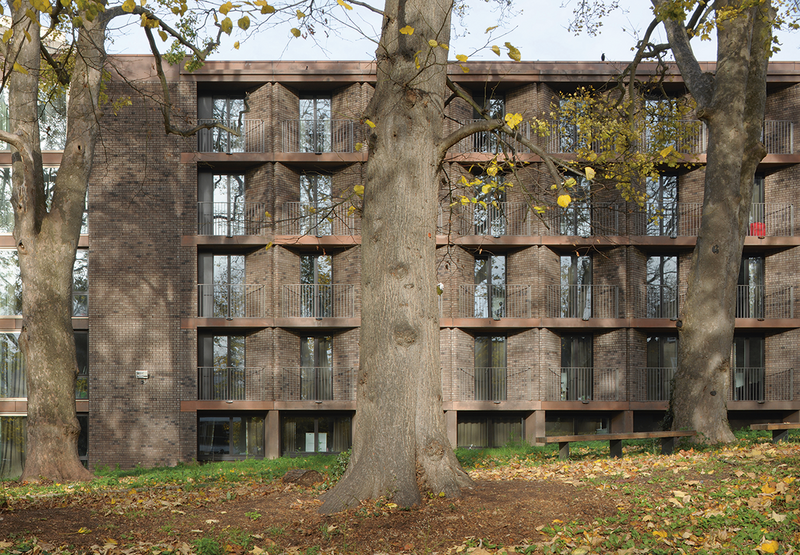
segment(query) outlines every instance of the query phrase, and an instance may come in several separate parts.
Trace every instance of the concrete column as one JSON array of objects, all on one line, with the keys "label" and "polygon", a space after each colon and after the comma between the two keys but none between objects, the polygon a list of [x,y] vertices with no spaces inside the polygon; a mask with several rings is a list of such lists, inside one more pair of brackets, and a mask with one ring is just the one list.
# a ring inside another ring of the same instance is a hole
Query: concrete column
[{"label": "concrete column", "polygon": [[615,414],[611,420],[611,426],[610,433],[634,432],[633,417],[633,410],[626,410]]},{"label": "concrete column", "polygon": [[452,410],[450,411],[445,411],[445,416],[448,439],[450,440],[451,445],[453,449],[457,448],[457,411]]},{"label": "concrete column", "polygon": [[538,411],[533,411],[526,416],[524,423],[524,431],[525,439],[530,445],[535,445],[535,438],[540,437],[544,437],[546,433],[545,420],[546,411],[542,410]]},{"label": "concrete column", "polygon": [[280,458],[280,416],[279,411],[274,410],[267,412],[265,424],[266,441],[265,442],[265,457],[269,459]]}]

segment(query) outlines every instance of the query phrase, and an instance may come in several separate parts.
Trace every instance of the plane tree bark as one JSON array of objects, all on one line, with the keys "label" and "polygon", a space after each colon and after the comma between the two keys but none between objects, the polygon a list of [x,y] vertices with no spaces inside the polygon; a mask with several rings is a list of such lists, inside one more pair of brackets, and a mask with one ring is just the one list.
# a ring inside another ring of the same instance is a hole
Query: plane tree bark
[{"label": "plane tree bark", "polygon": [[[718,53],[715,74],[705,73],[692,52],[686,27],[680,20],[667,18],[663,20],[671,49],[687,87],[697,104],[697,115],[708,127],[708,140],[701,225],[692,258],[686,300],[677,325],[679,336],[678,367],[672,396],[673,430],[692,429],[698,431],[698,441],[716,443],[734,440],[727,417],[727,395],[730,388],[730,364],[735,318],[737,283],[744,239],[747,233],[755,170],[767,151],[761,141],[766,95],[766,75],[771,43],[774,14],[769,0],[755,3],[739,0],[728,0],[714,3],[718,18],[717,27]],[[657,10],[667,8],[671,0],[651,0]]]}]

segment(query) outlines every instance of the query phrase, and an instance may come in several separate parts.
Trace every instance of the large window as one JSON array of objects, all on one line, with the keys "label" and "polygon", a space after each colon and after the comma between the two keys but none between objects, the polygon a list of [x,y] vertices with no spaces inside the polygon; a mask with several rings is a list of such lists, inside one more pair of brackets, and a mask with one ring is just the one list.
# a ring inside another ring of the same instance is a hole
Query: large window
[{"label": "large window", "polygon": [[507,399],[507,344],[505,336],[477,336],[474,343],[475,359],[475,400],[503,401]]},{"label": "large window", "polygon": [[0,336],[0,398],[23,398],[27,397],[26,371],[24,357],[19,344],[19,334],[15,333],[2,333]]},{"label": "large window", "polygon": [[246,302],[245,279],[245,257],[241,255],[216,255],[209,253],[198,253],[198,259],[199,307],[200,317],[215,318],[224,318],[245,317]]},{"label": "large window", "polygon": [[475,257],[474,276],[475,281],[474,312],[474,318],[490,318],[499,319],[505,316],[506,300],[506,257],[502,255],[488,255]]},{"label": "large window", "polygon": [[330,152],[332,148],[332,123],[331,98],[327,96],[302,96],[299,100],[299,128],[300,152],[312,152],[317,153]]},{"label": "large window", "polygon": [[301,361],[300,400],[334,400],[333,383],[333,357],[332,348],[333,344],[331,336],[301,337]]},{"label": "large window", "polygon": [[74,334],[76,349],[76,358],[78,369],[78,374],[76,380],[76,387],[75,391],[76,399],[88,399],[89,354],[89,346],[88,331],[75,331]]},{"label": "large window", "polygon": [[300,274],[301,280],[301,317],[313,317],[318,318],[331,317],[333,313],[333,293],[332,289],[333,279],[332,257],[328,255],[302,255],[301,260]]},{"label": "large window", "polygon": [[592,315],[592,263],[590,255],[573,255],[560,256],[560,278],[561,282],[560,301],[560,318],[576,318],[589,319]]},{"label": "large window", "polygon": [[734,336],[734,365],[732,379],[732,400],[737,401],[764,401],[764,335],[748,335],[746,336]]},{"label": "large window", "polygon": [[231,460],[252,457],[260,458],[264,456],[265,450],[265,418],[260,415],[198,415],[198,460]]},{"label": "large window", "polygon": [[198,361],[199,365],[198,380],[198,399],[203,400],[246,400],[245,349],[245,337],[241,335],[224,335],[198,334]]},{"label": "large window", "polygon": [[678,180],[676,176],[661,176],[654,178],[646,178],[646,192],[647,196],[646,205],[646,236],[663,236],[676,237],[678,233]]},{"label": "large window", "polygon": [[593,391],[593,336],[583,334],[568,334],[561,337],[561,400],[570,401],[578,400],[587,401],[592,399]]},{"label": "large window", "polygon": [[198,176],[198,234],[205,235],[236,236],[247,234],[246,226],[245,181],[244,175],[236,174],[214,174],[202,171]]},{"label": "large window", "polygon": [[282,440],[282,455],[296,455],[318,453],[336,453],[345,451],[351,447],[351,416],[347,414],[330,414],[325,416],[291,413],[281,418]]},{"label": "large window", "polygon": [[483,184],[495,183],[497,185],[484,193],[482,185],[476,192],[477,203],[471,204],[473,211],[474,235],[490,235],[494,237],[499,237],[505,235],[507,231],[507,216],[505,212],[505,189],[500,189],[503,185],[503,176],[497,176],[493,177],[486,175],[479,178]]},{"label": "large window", "polygon": [[300,175],[300,233],[306,235],[327,236],[332,234],[332,225],[333,221],[332,180],[330,175],[311,173]]},{"label": "large window", "polygon": [[25,461],[26,443],[26,416],[0,416],[0,478],[5,479],[18,478],[22,473]]},{"label": "large window", "polygon": [[646,401],[666,401],[670,399],[673,378],[677,365],[677,335],[654,335],[647,337]]},{"label": "large window", "polygon": [[72,308],[72,315],[75,317],[88,317],[88,299],[89,295],[88,288],[88,267],[89,255],[88,250],[80,249],[76,253],[76,257],[73,268]]},{"label": "large window", "polygon": [[764,259],[763,257],[743,257],[738,278],[735,317],[740,318],[750,318],[763,319],[765,315]]},{"label": "large window", "polygon": [[589,237],[592,233],[592,213],[590,189],[590,182],[582,177],[574,177],[576,184],[568,191],[573,200],[567,208],[560,208],[559,231],[561,235],[572,236]]},{"label": "large window", "polygon": [[[11,203],[12,187],[12,172],[11,167],[0,167],[0,234],[9,234],[13,232],[14,224],[14,217],[13,208]],[[58,172],[58,167],[43,167],[43,174],[46,204],[49,211],[51,205],[53,190]],[[82,220],[80,233],[84,234],[88,233],[87,209],[88,205],[88,189]]]},{"label": "large window", "polygon": [[218,122],[241,134],[238,136],[219,128],[205,129],[198,133],[198,147],[200,152],[241,152],[245,151],[244,122],[244,114],[246,110],[244,97],[230,96],[199,96],[198,101],[198,118],[201,123],[208,122]]},{"label": "large window", "polygon": [[[473,109],[473,118],[476,120],[483,120],[485,115],[492,119],[503,119],[505,114],[505,100],[502,94],[493,94],[490,96],[472,96],[477,105],[482,107],[482,113]],[[473,136],[473,152],[496,153],[501,150],[499,139],[497,134],[489,131],[475,133]]]},{"label": "large window", "polygon": [[7,316],[11,316],[20,315],[22,311],[22,285],[18,262],[18,254],[16,250],[0,250],[0,315]]},{"label": "large window", "polygon": [[523,440],[524,422],[521,416],[510,414],[469,413],[459,412],[457,427],[457,444],[459,448],[495,448],[502,447],[510,443],[518,443]]},{"label": "large window", "polygon": [[646,318],[665,318],[676,319],[678,314],[678,260],[676,256],[649,256],[646,262]]}]

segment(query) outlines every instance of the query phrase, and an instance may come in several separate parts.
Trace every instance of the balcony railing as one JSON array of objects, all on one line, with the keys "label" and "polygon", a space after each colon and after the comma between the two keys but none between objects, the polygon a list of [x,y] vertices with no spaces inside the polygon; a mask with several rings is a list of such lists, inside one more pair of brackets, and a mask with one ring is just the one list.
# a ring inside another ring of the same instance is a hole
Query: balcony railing
[{"label": "balcony railing", "polygon": [[299,202],[289,202],[284,204],[283,217],[281,224],[281,235],[338,236],[360,235],[360,218],[344,204],[339,204],[327,207],[315,207]]},{"label": "balcony railing", "polygon": [[[462,140],[451,148],[451,152],[458,153],[487,153],[494,154],[506,152],[523,153],[530,153],[530,149],[524,146],[514,137],[500,133],[500,134],[487,131],[483,131],[474,134]],[[515,130],[519,134],[515,136],[530,140],[531,138],[531,130],[529,122],[521,122]],[[473,123],[486,121],[482,119],[471,119],[469,120],[462,120],[459,122],[462,126]]]},{"label": "balcony railing", "polygon": [[503,236],[531,236],[531,226],[533,215],[528,204],[524,203],[498,202],[496,206],[490,204],[485,208],[477,204],[470,204],[462,207],[456,206],[454,215],[458,222],[456,232],[463,236],[477,235],[498,237]]},{"label": "balcony railing", "polygon": [[280,389],[275,396],[282,401],[351,401],[355,399],[355,388],[356,384],[354,368],[350,367],[285,367],[282,372]]},{"label": "balcony railing", "polygon": [[281,125],[282,137],[282,143],[281,147],[283,153],[355,153],[354,128],[352,120],[303,120],[284,120]]},{"label": "balcony railing", "polygon": [[648,367],[646,368],[636,368],[632,373],[632,382],[630,386],[631,401],[669,401],[671,394],[674,376],[677,369],[673,367]]},{"label": "balcony railing", "polygon": [[241,202],[237,203],[225,202],[198,202],[198,234],[212,236],[227,236],[262,235],[266,229],[265,217],[266,212],[264,203]]},{"label": "balcony railing", "polygon": [[619,318],[619,290],[617,286],[603,285],[548,285],[547,290],[546,312],[548,318],[580,318],[586,320],[593,318]]},{"label": "balcony railing", "polygon": [[459,285],[459,303],[458,318],[531,318],[531,288],[527,285],[490,285],[484,284],[472,285]]},{"label": "balcony railing", "polygon": [[469,367],[457,369],[455,379],[453,393],[453,399],[457,401],[527,401],[534,400],[534,390],[530,368],[520,367]]},{"label": "balcony railing", "polygon": [[768,291],[764,286],[754,285],[738,285],[737,290],[735,318],[773,319],[789,319],[794,318],[794,287],[790,286],[776,291]]},{"label": "balcony railing", "polygon": [[562,367],[558,368],[550,368],[547,376],[546,391],[546,401],[618,401],[622,398],[619,380],[619,373],[616,368],[570,367]]},{"label": "balcony railing", "polygon": [[731,387],[728,398],[729,401],[794,401],[794,368],[779,370],[761,367],[731,368]]},{"label": "balcony railing", "polygon": [[679,312],[679,297],[677,285],[646,285],[639,291],[636,316],[640,318],[677,319]]},{"label": "balcony railing", "polygon": [[198,400],[222,400],[227,401],[264,400],[265,385],[263,368],[253,367],[198,367]]},{"label": "balcony railing", "polygon": [[789,121],[775,120],[764,120],[763,127],[762,138],[768,154],[793,154],[793,122]]},{"label": "balcony railing", "polygon": [[598,236],[613,236],[620,235],[625,216],[621,209],[620,205],[613,203],[592,203],[584,201],[574,201],[566,208],[559,208],[551,213],[545,214],[543,228],[540,234],[548,236],[577,236],[581,237]]},{"label": "balcony railing", "polygon": [[266,287],[261,284],[237,284],[217,283],[215,284],[198,284],[198,299],[199,317],[204,318],[261,318],[265,316],[265,303]]},{"label": "balcony railing", "polygon": [[282,295],[282,317],[287,318],[355,318],[355,287],[350,284],[332,284],[326,285],[304,284],[288,284],[283,286]]},{"label": "balcony railing", "polygon": [[[262,120],[246,119],[242,122],[242,128],[236,130],[240,132],[239,136],[219,128],[203,129],[198,132],[198,152],[237,153],[247,152],[260,153],[264,151],[264,128]],[[213,119],[200,119],[197,123],[214,123],[218,121]],[[235,129],[239,126],[238,122],[227,123],[230,128]]]},{"label": "balcony railing", "polygon": [[761,237],[772,236],[794,236],[794,217],[792,204],[772,203],[753,203],[751,208],[750,219],[752,223],[749,224],[748,235]]}]

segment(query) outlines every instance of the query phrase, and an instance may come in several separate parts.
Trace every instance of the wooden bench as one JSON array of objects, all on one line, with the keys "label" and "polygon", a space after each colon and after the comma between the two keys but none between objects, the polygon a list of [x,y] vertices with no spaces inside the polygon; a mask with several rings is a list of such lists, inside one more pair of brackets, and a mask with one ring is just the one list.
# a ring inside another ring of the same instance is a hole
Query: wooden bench
[{"label": "wooden bench", "polygon": [[800,429],[800,423],[783,422],[783,423],[750,424],[750,429],[756,431],[772,431],[772,441],[775,443],[788,440],[788,431],[791,429]]},{"label": "wooden bench", "polygon": [[559,443],[559,459],[569,459],[569,446],[571,442],[594,441],[608,441],[610,448],[610,456],[618,458],[622,457],[622,440],[643,439],[661,439],[661,446],[662,454],[672,454],[676,438],[695,436],[696,431],[659,431],[655,432],[638,432],[557,436],[536,437],[535,442],[546,444]]}]

